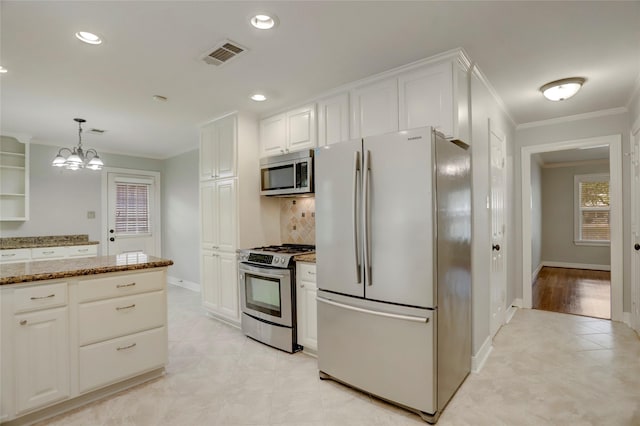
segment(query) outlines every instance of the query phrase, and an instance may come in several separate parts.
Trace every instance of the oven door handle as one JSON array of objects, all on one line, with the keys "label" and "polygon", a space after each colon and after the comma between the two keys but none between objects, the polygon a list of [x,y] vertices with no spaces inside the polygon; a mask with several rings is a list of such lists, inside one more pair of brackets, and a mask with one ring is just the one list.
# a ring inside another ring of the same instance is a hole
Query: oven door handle
[{"label": "oven door handle", "polygon": [[282,279],[286,278],[288,274],[271,274],[264,272],[264,269],[254,268],[240,267],[239,270],[240,274],[240,278],[243,279],[243,276],[246,272],[258,274],[265,277],[272,278]]}]

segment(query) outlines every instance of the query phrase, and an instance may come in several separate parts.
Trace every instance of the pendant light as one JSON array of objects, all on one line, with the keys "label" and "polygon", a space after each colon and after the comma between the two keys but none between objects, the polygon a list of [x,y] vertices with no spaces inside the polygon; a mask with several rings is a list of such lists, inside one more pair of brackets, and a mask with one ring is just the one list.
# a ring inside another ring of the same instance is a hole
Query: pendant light
[{"label": "pendant light", "polygon": [[[52,166],[57,167],[63,167],[68,170],[78,170],[83,168],[87,168],[93,170],[100,170],[103,168],[104,164],[98,155],[97,151],[94,149],[83,150],[82,145],[82,140],[81,136],[82,132],[82,123],[86,122],[86,120],[79,118],[73,118],[78,124],[78,135],[79,139],[77,147],[73,147],[72,149],[65,148],[61,148],[52,163]],[[63,151],[67,151],[69,153],[66,158],[62,155]]]}]

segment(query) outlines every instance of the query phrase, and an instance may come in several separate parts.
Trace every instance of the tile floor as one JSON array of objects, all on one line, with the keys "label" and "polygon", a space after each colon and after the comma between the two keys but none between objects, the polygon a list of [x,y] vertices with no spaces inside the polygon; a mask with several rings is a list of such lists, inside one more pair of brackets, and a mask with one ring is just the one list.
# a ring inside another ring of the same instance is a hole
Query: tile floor
[{"label": "tile floor", "polygon": [[[319,381],[315,359],[302,353],[292,355],[273,349],[244,337],[239,330],[206,317],[200,307],[199,294],[181,288],[169,286],[169,317],[170,361],[164,377],[44,422],[39,425],[170,425],[174,426],[203,425],[285,425],[293,426],[370,425],[376,426],[425,425],[417,416],[330,381]],[[640,339],[625,325],[591,318],[531,310],[519,310],[509,324],[503,327],[496,337],[493,351],[480,373],[470,375],[454,397],[438,422],[438,426],[559,425],[640,425]]]}]

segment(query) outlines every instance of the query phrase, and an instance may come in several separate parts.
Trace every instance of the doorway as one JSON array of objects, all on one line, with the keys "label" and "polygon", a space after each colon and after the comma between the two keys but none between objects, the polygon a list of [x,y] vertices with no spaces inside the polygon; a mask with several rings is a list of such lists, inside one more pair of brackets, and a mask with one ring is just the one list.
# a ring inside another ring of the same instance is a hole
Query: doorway
[{"label": "doorway", "polygon": [[153,256],[161,256],[160,221],[160,174],[156,172],[106,168],[103,171],[103,229],[102,240],[103,254],[110,255],[117,255],[127,253],[142,253]]},{"label": "doorway", "polygon": [[[622,256],[622,166],[621,135],[609,136],[559,142],[522,148],[522,253],[523,307],[533,308],[533,281],[540,271],[537,265],[544,266],[540,259],[534,259],[536,239],[532,238],[534,232],[541,232],[536,227],[536,215],[541,213],[533,208],[535,193],[535,188],[532,189],[532,173],[535,173],[535,163],[537,154],[579,149],[594,150],[601,147],[608,151],[609,185],[610,208],[609,212],[610,246],[609,260],[610,276],[610,304],[611,320],[623,321]],[[571,269],[580,269],[582,265],[578,263],[571,265],[546,265],[552,267],[567,266]],[[573,229],[572,222],[559,225]],[[573,198],[572,193],[569,197]]]}]

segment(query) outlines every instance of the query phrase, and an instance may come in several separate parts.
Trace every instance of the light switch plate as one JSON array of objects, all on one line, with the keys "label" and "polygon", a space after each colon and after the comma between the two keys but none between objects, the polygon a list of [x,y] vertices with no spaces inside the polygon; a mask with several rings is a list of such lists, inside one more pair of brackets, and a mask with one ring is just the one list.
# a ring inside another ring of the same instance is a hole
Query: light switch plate
[{"label": "light switch plate", "polygon": [[90,219],[95,219],[95,211],[88,211],[87,214],[87,218]]}]

